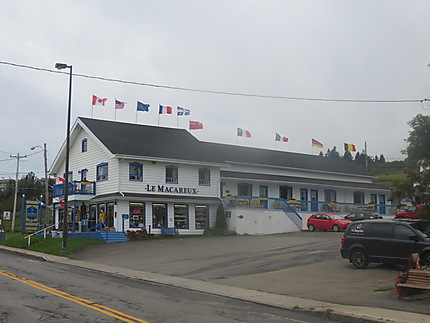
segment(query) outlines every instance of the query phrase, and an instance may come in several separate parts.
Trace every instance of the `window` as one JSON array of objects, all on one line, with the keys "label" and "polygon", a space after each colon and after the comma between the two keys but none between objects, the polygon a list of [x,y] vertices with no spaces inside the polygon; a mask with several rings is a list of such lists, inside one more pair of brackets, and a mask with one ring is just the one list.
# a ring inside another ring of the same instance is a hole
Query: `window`
[{"label": "window", "polygon": [[188,227],[188,205],[176,204],[174,206],[174,227],[180,229],[187,229]]},{"label": "window", "polygon": [[241,196],[252,196],[252,185],[248,183],[239,183],[238,186],[238,195]]},{"label": "window", "polygon": [[204,229],[208,228],[209,220],[209,207],[204,205],[196,205],[195,208],[195,229]]},{"label": "window", "polygon": [[81,151],[84,152],[88,151],[87,150],[87,140],[88,139],[84,138],[81,143],[82,144],[81,148],[82,147]]},{"label": "window", "polygon": [[137,202],[130,202],[129,207],[129,219],[130,227],[135,228],[141,228],[145,227],[145,203]]},{"label": "window", "polygon": [[210,186],[210,170],[206,168],[200,168],[199,171],[199,185]]},{"label": "window", "polygon": [[97,166],[97,181],[103,181],[108,180],[108,163],[102,163],[98,165]]},{"label": "window", "polygon": [[140,163],[130,163],[129,166],[129,180],[132,181],[143,181],[143,165]]},{"label": "window", "polygon": [[371,236],[383,239],[391,239],[392,237],[392,225],[389,223],[372,223],[371,228]]},{"label": "window", "polygon": [[166,166],[166,183],[178,184],[178,168],[175,166]]},{"label": "window", "polygon": [[416,235],[411,229],[403,225],[395,225],[395,239],[400,240],[409,240],[409,236],[412,235]]},{"label": "window", "polygon": [[331,189],[326,189],[324,193],[325,193],[325,201],[328,202],[335,202],[337,200],[336,195],[336,191]]},{"label": "window", "polygon": [[280,186],[279,189],[279,196],[280,198],[289,200],[293,198],[293,192],[292,187],[288,186]]},{"label": "window", "polygon": [[158,204],[154,203],[153,206],[153,226],[154,228],[158,228],[167,227],[167,205],[165,204]]},{"label": "window", "polygon": [[364,204],[364,193],[362,192],[356,191],[358,192],[354,192],[353,199],[354,199],[354,203],[363,204]]}]

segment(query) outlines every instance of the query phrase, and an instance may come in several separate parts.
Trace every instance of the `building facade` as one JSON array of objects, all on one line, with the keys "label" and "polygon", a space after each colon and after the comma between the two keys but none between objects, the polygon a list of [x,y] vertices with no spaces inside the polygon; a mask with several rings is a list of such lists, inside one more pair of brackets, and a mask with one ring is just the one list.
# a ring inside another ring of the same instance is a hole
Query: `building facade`
[{"label": "building facade", "polygon": [[[117,231],[145,229],[150,233],[159,234],[166,228],[173,228],[180,234],[202,234],[205,229],[215,225],[216,210],[220,203],[224,203],[230,227],[241,233],[269,233],[290,231],[301,228],[286,214],[288,210],[284,206],[295,206],[293,212],[303,220],[303,215],[326,210],[335,202],[340,209],[372,202],[384,214],[388,190],[372,184],[372,177],[367,171],[355,164],[338,159],[263,149],[204,142],[198,140],[186,130],[84,118],[78,118],[71,131],[69,178],[69,230],[79,232],[111,228]],[[61,227],[63,213],[62,202],[64,184],[58,181],[54,188],[54,218],[57,228]],[[65,148],[63,144],[49,172],[60,179],[65,177]],[[251,222],[257,223],[261,230],[243,229]]]}]

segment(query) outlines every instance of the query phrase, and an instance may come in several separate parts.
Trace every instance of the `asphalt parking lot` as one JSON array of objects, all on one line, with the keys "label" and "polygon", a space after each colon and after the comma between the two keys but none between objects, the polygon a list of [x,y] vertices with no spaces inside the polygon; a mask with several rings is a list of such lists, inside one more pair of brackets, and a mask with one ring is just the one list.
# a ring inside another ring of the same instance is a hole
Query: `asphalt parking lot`
[{"label": "asphalt parking lot", "polygon": [[394,281],[399,271],[397,267],[374,264],[363,270],[358,270],[340,256],[340,239],[344,233],[326,232],[303,232],[258,236],[195,237],[159,239],[104,245],[93,245],[70,256],[75,259],[138,270],[200,280],[272,293],[348,305],[357,305],[423,313],[430,313],[430,299],[419,299],[415,296],[408,299],[399,299],[394,288]]}]

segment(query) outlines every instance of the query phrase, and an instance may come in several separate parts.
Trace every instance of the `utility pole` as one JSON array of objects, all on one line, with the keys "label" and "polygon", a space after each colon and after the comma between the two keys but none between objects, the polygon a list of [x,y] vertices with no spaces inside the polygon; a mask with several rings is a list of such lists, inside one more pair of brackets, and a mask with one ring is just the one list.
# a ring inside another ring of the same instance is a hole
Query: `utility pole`
[{"label": "utility pole", "polygon": [[368,168],[368,164],[367,149],[367,143],[365,140],[365,167],[367,171]]},{"label": "utility pole", "polygon": [[16,158],[17,160],[16,176],[15,181],[15,189],[14,204],[13,211],[12,224],[11,231],[14,231],[16,214],[17,197],[18,191],[18,185],[19,167],[19,163],[21,158],[25,158],[27,157],[26,155],[20,156],[19,152],[16,156],[10,155],[11,158]]}]

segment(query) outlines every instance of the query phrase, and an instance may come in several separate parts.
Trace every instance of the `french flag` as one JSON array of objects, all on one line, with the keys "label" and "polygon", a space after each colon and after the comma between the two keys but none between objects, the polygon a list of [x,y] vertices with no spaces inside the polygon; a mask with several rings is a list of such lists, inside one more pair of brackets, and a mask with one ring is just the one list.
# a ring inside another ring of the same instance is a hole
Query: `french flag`
[{"label": "french flag", "polygon": [[167,106],[159,105],[159,114],[172,114],[173,109],[171,108],[173,107]]}]

